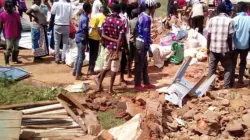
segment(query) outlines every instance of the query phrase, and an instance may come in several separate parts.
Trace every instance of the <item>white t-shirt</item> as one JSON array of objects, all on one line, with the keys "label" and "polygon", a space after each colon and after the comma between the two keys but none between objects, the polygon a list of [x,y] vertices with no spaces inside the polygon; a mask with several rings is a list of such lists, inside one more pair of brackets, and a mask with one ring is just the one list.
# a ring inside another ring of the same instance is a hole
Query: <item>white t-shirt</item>
[{"label": "white t-shirt", "polygon": [[31,7],[31,8],[34,12],[34,14],[37,18],[39,21],[38,20],[39,23],[38,24],[42,25],[46,25],[46,16],[44,10],[39,6],[35,4],[34,3]]},{"label": "white t-shirt", "polygon": [[203,16],[204,14],[203,9],[203,5],[201,4],[195,4],[192,6],[192,10],[193,14],[192,12],[192,18],[198,16]]},{"label": "white t-shirt", "polygon": [[93,4],[92,9],[91,17],[94,15],[99,13],[100,9],[102,6],[102,4],[100,0],[95,0]]},{"label": "white t-shirt", "polygon": [[65,0],[59,0],[59,1],[54,3],[51,10],[51,14],[54,15],[55,15],[55,19],[54,23],[57,25],[69,25],[69,23],[72,17],[72,8],[70,3],[69,3]]}]

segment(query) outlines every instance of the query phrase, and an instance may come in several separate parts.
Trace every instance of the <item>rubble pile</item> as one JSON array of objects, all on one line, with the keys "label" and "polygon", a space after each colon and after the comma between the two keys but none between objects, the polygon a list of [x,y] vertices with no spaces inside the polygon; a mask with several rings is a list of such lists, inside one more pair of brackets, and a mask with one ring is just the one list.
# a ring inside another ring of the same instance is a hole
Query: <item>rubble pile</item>
[{"label": "rubble pile", "polygon": [[170,103],[165,103],[163,106],[163,130],[168,139],[175,139],[210,140],[215,140],[219,139],[221,140],[226,139],[228,140],[238,138],[246,140],[250,138],[249,136],[250,128],[249,126],[250,122],[250,106],[248,105],[250,96],[249,92],[242,92],[248,89],[244,89],[242,90],[225,90],[210,92],[211,95],[200,98],[195,98],[187,97],[186,102],[183,108],[178,108]]}]

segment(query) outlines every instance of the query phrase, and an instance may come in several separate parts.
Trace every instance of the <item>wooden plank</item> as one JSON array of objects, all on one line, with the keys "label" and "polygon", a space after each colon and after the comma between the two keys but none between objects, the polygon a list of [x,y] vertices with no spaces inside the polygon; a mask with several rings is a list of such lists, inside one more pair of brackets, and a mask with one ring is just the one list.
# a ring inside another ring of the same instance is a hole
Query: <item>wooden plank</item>
[{"label": "wooden plank", "polygon": [[0,128],[0,140],[19,140],[20,130],[20,128]]},{"label": "wooden plank", "polygon": [[35,115],[67,115],[68,114],[66,110],[64,108],[62,109],[56,110],[43,112],[34,114]]},{"label": "wooden plank", "polygon": [[83,112],[84,112],[85,109],[79,101],[78,103],[78,99],[77,101],[73,96],[70,95],[72,94],[59,94],[58,97],[59,98],[65,101],[70,104],[70,105],[75,106]]},{"label": "wooden plank", "polygon": [[21,120],[20,119],[18,120],[0,120],[0,128],[20,128],[21,124]]},{"label": "wooden plank", "polygon": [[17,120],[21,120],[22,116],[22,112],[18,111],[6,110],[0,110],[0,120],[4,120],[2,119],[6,120],[10,120],[14,119]]},{"label": "wooden plank", "polygon": [[68,131],[64,131],[60,132],[62,131],[52,132],[54,131],[50,132],[44,132],[40,133],[37,137],[52,137],[65,136],[74,135],[72,136],[83,135],[84,133],[84,131],[82,130],[72,131],[70,128]]},{"label": "wooden plank", "polygon": [[25,119],[65,119],[70,118],[66,115],[23,115],[22,118]]},{"label": "wooden plank", "polygon": [[66,129],[75,128],[79,128],[79,125],[75,124],[67,125],[55,124],[53,125],[30,125],[22,126],[22,128],[26,128],[37,129],[51,129],[49,128],[53,129],[56,128],[61,128],[59,129],[63,128]]},{"label": "wooden plank", "polygon": [[62,105],[72,118],[84,131],[85,133],[87,130],[87,129],[83,123],[76,115],[69,107],[67,103],[59,98],[56,99],[60,102],[61,106]]},{"label": "wooden plank", "polygon": [[40,101],[38,102],[27,103],[19,104],[6,105],[0,106],[0,109],[12,109],[23,108],[34,107],[48,105],[55,104],[59,102],[57,101]]},{"label": "wooden plank", "polygon": [[71,125],[73,121],[70,117],[69,119],[26,119],[22,120],[22,125],[44,125],[48,124],[46,125],[55,124],[63,124],[61,125],[66,124],[67,126],[67,124]]},{"label": "wooden plank", "polygon": [[55,132],[53,133],[60,132],[77,132],[82,131],[82,129],[78,127],[79,128],[64,129],[59,128],[47,129],[34,129],[24,128],[23,127],[22,132],[24,131],[29,132],[39,133],[48,132]]},{"label": "wooden plank", "polygon": [[61,104],[52,104],[54,105],[50,105],[39,107],[29,109],[21,110],[23,113],[24,114],[33,114],[37,113],[42,112],[53,110],[59,109],[63,108]]}]

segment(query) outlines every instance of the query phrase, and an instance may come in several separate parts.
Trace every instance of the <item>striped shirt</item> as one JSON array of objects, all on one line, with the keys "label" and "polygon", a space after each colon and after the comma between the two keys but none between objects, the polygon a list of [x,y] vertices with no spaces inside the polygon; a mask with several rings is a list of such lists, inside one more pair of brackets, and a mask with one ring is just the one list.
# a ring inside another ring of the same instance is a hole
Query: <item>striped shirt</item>
[{"label": "striped shirt", "polygon": [[229,35],[234,33],[234,28],[233,21],[227,14],[223,13],[222,13],[217,16],[210,19],[208,27],[208,33],[212,34],[211,35],[210,51],[216,53],[225,53],[230,51],[229,48],[228,41],[227,43],[228,37]]}]

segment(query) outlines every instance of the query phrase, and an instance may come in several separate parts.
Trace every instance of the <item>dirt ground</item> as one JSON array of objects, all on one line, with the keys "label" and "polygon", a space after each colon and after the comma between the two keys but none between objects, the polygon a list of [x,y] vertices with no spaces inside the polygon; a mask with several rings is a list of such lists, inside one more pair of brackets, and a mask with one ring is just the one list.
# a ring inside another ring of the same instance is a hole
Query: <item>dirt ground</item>
[{"label": "dirt ground", "polygon": [[[45,57],[43,61],[36,63],[33,62],[32,50],[21,49],[19,59],[24,62],[21,64],[11,66],[20,67],[26,70],[31,73],[31,77],[27,78],[34,81],[36,81],[41,82],[47,85],[56,85],[54,86],[63,85],[67,85],[76,82],[75,77],[72,76],[72,68],[66,65],[59,65],[55,64],[53,56],[49,56]],[[168,69],[168,66],[163,69],[159,69],[151,65],[150,68],[149,73],[150,71],[150,77],[153,84],[164,84],[164,78],[169,79],[171,74],[172,75],[175,73],[178,68],[178,66],[174,66],[174,68]],[[3,49],[1,47],[0,61],[0,65],[4,65]],[[109,75],[107,75],[108,78],[105,78],[104,85],[108,85],[109,84]],[[87,72],[88,66],[84,66],[81,71],[86,74]],[[116,84],[118,84],[119,80],[119,76],[117,76],[116,80]],[[91,80],[90,84],[94,84]],[[132,79],[126,79],[129,80],[134,80]],[[165,82],[168,81],[167,79]],[[90,79],[92,78],[91,76]]]}]

